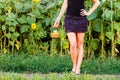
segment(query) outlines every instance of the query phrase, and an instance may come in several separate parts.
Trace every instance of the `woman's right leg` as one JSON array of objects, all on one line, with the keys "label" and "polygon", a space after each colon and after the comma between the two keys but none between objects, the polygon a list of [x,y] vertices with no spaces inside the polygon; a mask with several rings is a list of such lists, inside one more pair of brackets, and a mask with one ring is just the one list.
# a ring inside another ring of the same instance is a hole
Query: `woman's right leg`
[{"label": "woman's right leg", "polygon": [[77,54],[78,56],[77,50],[77,46],[76,33],[72,32],[71,32],[67,33],[67,34],[70,44],[70,50],[71,58],[73,63],[73,67],[72,71],[75,72],[76,71],[77,63]]}]

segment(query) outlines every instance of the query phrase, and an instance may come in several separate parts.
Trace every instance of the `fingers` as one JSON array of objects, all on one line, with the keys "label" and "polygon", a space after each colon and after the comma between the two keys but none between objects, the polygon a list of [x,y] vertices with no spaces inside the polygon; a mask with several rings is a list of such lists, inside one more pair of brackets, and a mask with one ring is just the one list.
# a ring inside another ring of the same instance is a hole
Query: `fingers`
[{"label": "fingers", "polygon": [[57,28],[59,25],[59,23],[60,22],[56,21],[53,26],[55,28]]},{"label": "fingers", "polygon": [[80,15],[85,16],[86,16],[86,12],[83,8],[82,10],[81,8]]}]

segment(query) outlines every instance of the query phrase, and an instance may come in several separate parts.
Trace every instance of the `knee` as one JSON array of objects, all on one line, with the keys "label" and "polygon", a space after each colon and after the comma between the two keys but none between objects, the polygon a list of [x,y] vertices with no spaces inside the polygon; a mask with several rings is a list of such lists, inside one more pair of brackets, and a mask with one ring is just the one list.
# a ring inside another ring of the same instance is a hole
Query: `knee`
[{"label": "knee", "polygon": [[83,48],[84,42],[82,41],[80,42],[79,42],[77,46],[79,50],[80,49]]},{"label": "knee", "polygon": [[77,43],[75,42],[71,43],[70,42],[70,47],[73,49],[77,47]]}]

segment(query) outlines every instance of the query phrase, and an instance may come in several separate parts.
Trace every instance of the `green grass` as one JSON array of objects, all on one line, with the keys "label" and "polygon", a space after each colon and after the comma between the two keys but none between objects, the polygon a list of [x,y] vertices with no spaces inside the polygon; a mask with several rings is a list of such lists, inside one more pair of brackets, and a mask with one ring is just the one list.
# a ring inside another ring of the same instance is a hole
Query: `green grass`
[{"label": "green grass", "polygon": [[[0,71],[5,72],[11,72],[24,73],[22,72],[27,73],[45,73],[43,74],[50,73],[57,73],[70,72],[72,68],[72,64],[71,60],[70,55],[53,55],[51,56],[47,54],[32,55],[26,54],[2,54],[4,55],[0,55]],[[120,59],[115,59],[107,58],[103,61],[102,62],[100,58],[96,58],[92,59],[84,59],[81,67],[81,73],[92,74],[120,74]]]},{"label": "green grass", "polygon": [[79,76],[77,76],[71,73],[62,73],[60,74],[56,73],[42,74],[37,73],[35,74],[26,74],[12,73],[8,73],[0,72],[0,80],[120,80],[120,77],[116,77],[115,75],[94,75],[86,74],[82,74]]},{"label": "green grass", "polygon": [[81,68],[82,72],[85,72],[91,74],[120,74],[120,66],[119,68],[120,64],[120,59],[114,58],[115,59],[107,58],[103,61],[99,58],[95,58],[97,59],[88,59],[84,60]]},{"label": "green grass", "polygon": [[31,73],[36,72],[44,73],[53,72],[61,72],[70,71],[71,69],[71,62],[70,57],[66,55],[63,56],[59,55],[59,56],[57,55],[51,56],[47,54],[34,55],[24,54],[4,54],[6,55],[1,55],[0,58],[0,70],[6,72],[12,71],[13,72],[27,72]]},{"label": "green grass", "polygon": [[81,75],[79,76],[73,75],[75,74],[70,73],[72,67],[72,63],[71,60],[70,55],[53,55],[51,56],[47,54],[32,55],[26,54],[2,54],[4,55],[0,55],[0,80],[120,80],[120,60],[116,58],[112,59],[110,58],[106,58],[103,62],[100,58],[88,59],[84,59],[81,68]]}]

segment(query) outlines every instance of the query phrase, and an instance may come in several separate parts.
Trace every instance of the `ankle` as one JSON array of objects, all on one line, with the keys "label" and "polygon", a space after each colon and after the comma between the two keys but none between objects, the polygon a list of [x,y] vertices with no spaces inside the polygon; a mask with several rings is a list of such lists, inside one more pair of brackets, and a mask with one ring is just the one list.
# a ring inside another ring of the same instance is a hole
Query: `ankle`
[{"label": "ankle", "polygon": [[80,73],[80,69],[77,69],[77,67],[75,73]]},{"label": "ankle", "polygon": [[72,72],[76,72],[76,68],[74,66],[72,69]]}]

